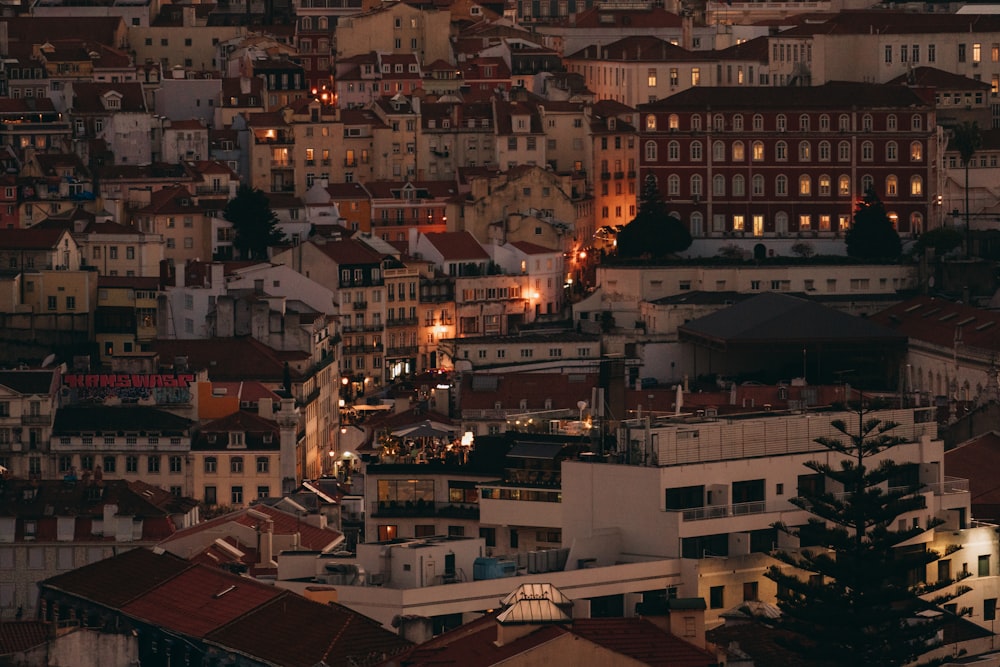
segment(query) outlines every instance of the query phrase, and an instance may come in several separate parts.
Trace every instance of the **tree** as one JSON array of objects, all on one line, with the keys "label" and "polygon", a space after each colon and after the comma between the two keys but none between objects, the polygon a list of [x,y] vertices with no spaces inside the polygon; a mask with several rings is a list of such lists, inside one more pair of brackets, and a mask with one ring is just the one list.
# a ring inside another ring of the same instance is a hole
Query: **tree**
[{"label": "tree", "polygon": [[934,248],[936,255],[943,255],[962,245],[963,238],[962,233],[952,227],[937,227],[922,234],[917,241],[915,249],[919,254],[929,248]]},{"label": "tree", "polygon": [[885,207],[873,190],[869,189],[857,206],[854,213],[854,223],[845,235],[847,254],[852,257],[869,260],[878,259],[894,259],[900,256],[902,248],[900,238],[886,212]]},{"label": "tree", "polygon": [[971,253],[971,238],[969,192],[969,166],[972,158],[976,152],[982,145],[982,136],[977,122],[964,121],[953,129],[950,148],[958,151],[964,168],[965,184],[964,188],[966,235],[966,254]]},{"label": "tree", "polygon": [[[777,626],[793,634],[788,647],[803,655],[809,665],[876,665],[892,667],[912,662],[934,646],[936,634],[946,617],[924,618],[916,614],[928,606],[907,583],[910,573],[924,568],[939,557],[929,550],[896,547],[937,525],[896,528],[899,516],[925,507],[918,482],[911,482],[900,465],[880,455],[907,440],[891,434],[898,424],[871,417],[869,409],[858,406],[856,433],[842,419],[831,423],[846,439],[821,437],[816,440],[834,454],[834,462],[812,461],[805,465],[816,473],[816,484],[800,489],[800,496],[790,501],[813,515],[805,526],[793,528],[777,523],[776,528],[800,539],[800,551],[778,551],[775,557],[794,568],[821,577],[822,584],[774,566],[766,574],[779,585],[778,603],[782,613]],[[844,493],[833,493],[830,487],[842,488]]]},{"label": "tree", "polygon": [[234,226],[234,247],[239,250],[242,258],[249,259],[266,259],[268,255],[268,247],[285,243],[286,236],[277,226],[278,218],[270,207],[267,195],[257,188],[241,185],[234,198],[227,203],[222,216]]},{"label": "tree", "polygon": [[617,250],[620,257],[639,257],[644,256],[661,257],[685,250],[691,245],[692,239],[689,231],[681,221],[667,213],[666,204],[662,199],[656,179],[650,174],[644,180],[638,203],[639,207],[636,217],[623,228],[617,237]]}]

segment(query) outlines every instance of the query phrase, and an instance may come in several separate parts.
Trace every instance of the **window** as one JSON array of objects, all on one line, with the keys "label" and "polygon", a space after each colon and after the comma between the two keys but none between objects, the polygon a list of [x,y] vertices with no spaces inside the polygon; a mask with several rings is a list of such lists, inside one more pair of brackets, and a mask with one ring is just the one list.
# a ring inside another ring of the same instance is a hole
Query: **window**
[{"label": "window", "polygon": [[743,601],[754,601],[758,600],[758,581],[753,581],[743,583]]},{"label": "window", "polygon": [[732,195],[735,197],[740,197],[745,196],[745,180],[743,176],[738,174],[733,177],[732,186]]},{"label": "window", "polygon": [[806,141],[802,141],[799,145],[799,161],[809,161],[811,156],[811,147],[810,143]]},{"label": "window", "polygon": [[234,505],[239,505],[243,503],[243,486],[231,486],[231,503]]},{"label": "window", "polygon": [[923,125],[922,120],[922,116],[918,114],[914,114],[911,119],[911,130],[921,130]]},{"label": "window", "polygon": [[217,457],[206,457],[204,460],[204,472],[208,474],[212,474],[217,472]]},{"label": "window", "polygon": [[775,180],[775,196],[787,196],[788,192],[787,190],[788,188],[787,177],[784,175],[778,175]]},{"label": "window", "polygon": [[725,160],[725,147],[724,143],[720,141],[716,141],[713,145],[713,155],[712,159],[717,162],[721,162]]},{"label": "window", "polygon": [[130,455],[125,457],[125,463],[126,473],[138,473],[138,456]]},{"label": "window", "polygon": [[898,179],[895,175],[891,175],[886,178],[886,187],[885,192],[886,196],[893,197],[898,196]]},{"label": "window", "polygon": [[152,455],[147,457],[147,469],[148,473],[157,474],[160,472],[161,463],[160,456]]},{"label": "window", "polygon": [[726,188],[725,187],[725,177],[720,174],[716,174],[713,178],[713,188],[712,188],[714,196],[724,196]]},{"label": "window", "polygon": [[763,115],[757,114],[753,116],[752,122],[752,126],[754,131],[762,131],[764,126]]},{"label": "window", "polygon": [[819,145],[818,157],[820,161],[829,161],[831,158],[831,147],[829,142],[823,141]]},{"label": "window", "polygon": [[764,196],[765,186],[765,180],[763,175],[757,174],[753,176],[752,183],[752,196]]},{"label": "window", "polygon": [[656,87],[657,83],[657,72],[656,68],[649,68],[647,74],[647,87]]},{"label": "window", "polygon": [[810,196],[812,192],[811,185],[811,178],[807,175],[802,175],[799,179],[799,196]]},{"label": "window", "polygon": [[710,588],[710,600],[709,604],[711,609],[720,609],[724,608],[724,586],[714,586]]},{"label": "window", "polygon": [[911,177],[910,184],[910,192],[911,196],[922,196],[923,192],[922,185],[922,179],[920,175],[915,175]]},{"label": "window", "polygon": [[850,177],[846,175],[841,175],[838,180],[838,196],[850,196],[851,192],[850,187]]},{"label": "window", "polygon": [[702,177],[696,174],[691,177],[690,182],[690,190],[692,197],[697,197],[702,195]]},{"label": "window", "polygon": [[874,152],[873,143],[869,141],[862,142],[861,151],[861,160],[868,162],[872,161]]},{"label": "window", "polygon": [[752,160],[756,162],[763,161],[764,159],[764,146],[763,142],[755,141],[752,145]]},{"label": "window", "polygon": [[778,141],[775,147],[775,159],[779,161],[787,161],[787,144],[783,141]]},{"label": "window", "polygon": [[910,146],[910,160],[916,162],[922,161],[922,143],[918,141],[913,141]]},{"label": "window", "polygon": [[103,471],[109,473],[116,473],[116,456],[103,456]]},{"label": "window", "polygon": [[831,180],[829,176],[824,174],[819,177],[819,190],[818,194],[821,196],[829,196],[831,193]]},{"label": "window", "polygon": [[997,598],[984,599],[983,614],[983,621],[994,621],[996,618],[996,608]]},{"label": "window", "polygon": [[657,144],[653,141],[648,141],[645,145],[645,159],[649,162],[653,162],[657,161]]},{"label": "window", "polygon": [[269,457],[264,456],[262,457],[257,457],[256,462],[256,467],[257,473],[265,474],[269,472],[269,465],[270,461]]},{"label": "window", "polygon": [[745,159],[744,150],[744,145],[742,141],[735,141],[732,146],[732,161],[736,162],[740,162]]},{"label": "window", "polygon": [[268,485],[262,485],[257,487],[257,498],[259,499],[264,498],[268,498],[270,494]]},{"label": "window", "polygon": [[700,86],[700,68],[695,67],[691,69],[691,86]]},{"label": "window", "polygon": [[786,131],[787,127],[787,122],[785,114],[779,114],[776,118],[776,127],[777,131],[782,132]]},{"label": "window", "polygon": [[702,155],[702,143],[699,141],[695,141],[691,143],[690,150],[690,159],[693,161],[701,161],[703,156]]},{"label": "window", "polygon": [[898,147],[896,142],[893,141],[886,144],[886,157],[887,161],[896,161],[898,158]]},{"label": "window", "polygon": [[676,161],[680,159],[680,146],[679,142],[675,141],[671,141],[668,145],[668,160],[672,161]]},{"label": "window", "polygon": [[978,558],[978,576],[983,577],[990,576],[990,555],[979,555]]},{"label": "window", "polygon": [[680,195],[680,177],[676,174],[672,174],[668,177],[667,186],[668,184],[667,191],[668,196],[676,197]]}]

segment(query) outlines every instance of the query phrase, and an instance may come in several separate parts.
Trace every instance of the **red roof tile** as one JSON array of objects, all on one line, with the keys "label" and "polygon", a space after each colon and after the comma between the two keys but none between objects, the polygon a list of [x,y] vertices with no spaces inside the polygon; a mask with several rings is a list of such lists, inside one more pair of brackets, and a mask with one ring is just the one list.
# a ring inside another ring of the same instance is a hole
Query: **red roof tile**
[{"label": "red roof tile", "polygon": [[616,653],[630,657],[645,665],[653,667],[711,667],[717,663],[714,655],[662,630],[646,619],[634,618],[599,618],[575,619],[570,629],[573,634],[582,637]]},{"label": "red roof tile", "polygon": [[559,250],[548,248],[526,241],[514,241],[510,244],[522,252],[529,255],[540,254],[550,254],[560,252]]},{"label": "red roof tile", "polygon": [[281,595],[281,591],[271,586],[205,566],[194,566],[172,578],[168,585],[158,586],[135,600],[121,607],[122,611],[131,616],[174,632],[179,632],[192,637],[201,638],[235,620],[267,601]]},{"label": "red roof tile", "polygon": [[[290,535],[299,534],[302,548],[315,551],[328,551],[342,541],[343,534],[331,528],[320,528],[302,520],[300,517],[263,504],[257,504],[251,508],[256,512],[267,514],[271,518],[274,535]],[[249,508],[244,508],[196,525],[178,532],[159,543],[169,549],[169,545],[174,541],[188,540],[191,536],[206,532],[214,536],[224,531],[225,525],[232,524],[254,528],[260,524],[260,519],[249,514]],[[240,550],[248,547],[255,548],[257,545],[239,545]]]},{"label": "red roof tile", "polygon": [[423,236],[437,249],[445,260],[468,260],[489,259],[489,255],[468,231],[461,231],[457,232],[450,232],[428,233]]},{"label": "red roof tile", "polygon": [[0,655],[5,656],[23,652],[46,643],[50,638],[50,625],[42,621],[8,621],[0,623]]},{"label": "red roof tile", "polygon": [[162,584],[193,566],[183,559],[166,552],[158,554],[144,548],[130,549],[112,558],[99,561],[43,581],[40,586],[61,591],[100,604],[114,608],[129,602]]},{"label": "red roof tile", "polygon": [[961,336],[961,344],[987,350],[1000,351],[1000,312],[987,310],[928,296],[920,296],[900,303],[873,315],[869,319],[874,322],[892,329],[915,340],[931,343],[949,349],[954,346],[957,334]]}]

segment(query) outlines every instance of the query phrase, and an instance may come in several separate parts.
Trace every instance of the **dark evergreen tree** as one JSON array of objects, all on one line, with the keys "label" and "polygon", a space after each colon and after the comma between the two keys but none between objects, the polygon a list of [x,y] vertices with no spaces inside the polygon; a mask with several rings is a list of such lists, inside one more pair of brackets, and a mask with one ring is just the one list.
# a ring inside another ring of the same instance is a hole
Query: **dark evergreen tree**
[{"label": "dark evergreen tree", "polygon": [[637,216],[624,227],[617,237],[617,252],[620,257],[661,257],[685,250],[691,245],[692,239],[689,230],[679,219],[668,215],[665,203],[662,198],[656,179],[650,174],[644,179],[639,198]]},{"label": "dark evergreen tree", "polygon": [[801,549],[775,552],[777,558],[800,571],[820,576],[821,581],[803,577],[788,568],[772,567],[766,575],[778,584],[778,602],[782,615],[776,625],[790,633],[789,647],[802,655],[808,665],[875,665],[893,667],[913,662],[935,645],[937,632],[947,616],[928,618],[917,615],[929,605],[920,599],[908,578],[940,557],[930,550],[899,546],[935,526],[908,526],[900,529],[897,523],[900,515],[926,507],[917,482],[912,482],[899,465],[887,458],[874,459],[906,440],[891,433],[898,425],[874,417],[860,405],[856,410],[857,425],[836,421],[832,425],[844,435],[844,440],[824,437],[815,440],[835,455],[832,463],[816,460],[805,465],[815,472],[818,482],[790,501],[813,515],[805,526],[794,528],[778,523],[777,528],[800,539]]},{"label": "dark evergreen tree", "polygon": [[845,235],[847,254],[852,257],[868,260],[885,259],[894,259],[900,256],[902,248],[900,238],[886,212],[884,205],[875,193],[870,188],[857,206],[854,213],[854,223]]},{"label": "dark evergreen tree", "polygon": [[242,185],[238,189],[234,198],[228,202],[223,212],[223,217],[234,225],[234,245],[243,259],[268,259],[268,248],[286,242],[286,236],[277,226],[278,218],[270,207],[268,198],[261,190]]},{"label": "dark evergreen tree", "polygon": [[971,253],[971,237],[969,191],[969,167],[972,158],[982,145],[983,137],[977,122],[966,121],[953,128],[949,148],[958,151],[965,171],[965,187],[964,185],[966,236],[966,254]]}]

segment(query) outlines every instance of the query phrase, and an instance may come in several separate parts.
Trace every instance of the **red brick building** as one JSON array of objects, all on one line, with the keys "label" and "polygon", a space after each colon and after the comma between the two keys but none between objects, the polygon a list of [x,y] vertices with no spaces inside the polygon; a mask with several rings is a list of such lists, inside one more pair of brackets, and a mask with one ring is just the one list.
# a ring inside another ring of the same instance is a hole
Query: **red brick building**
[{"label": "red brick building", "polygon": [[936,125],[933,96],[923,96],[924,90],[897,86],[856,83],[831,83],[815,87],[776,87],[770,88],[696,87],[656,102],[640,106],[639,141],[640,182],[651,173],[657,180],[669,210],[687,224],[693,236],[820,237],[836,235],[851,225],[855,203],[870,186],[881,198],[901,235],[925,230],[929,206],[935,197]]}]

